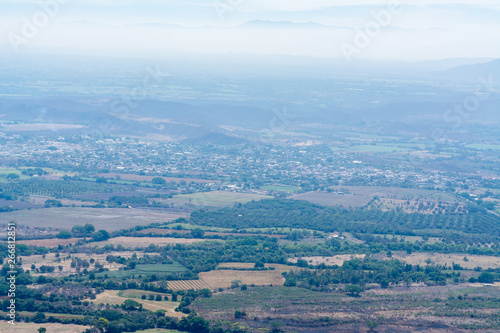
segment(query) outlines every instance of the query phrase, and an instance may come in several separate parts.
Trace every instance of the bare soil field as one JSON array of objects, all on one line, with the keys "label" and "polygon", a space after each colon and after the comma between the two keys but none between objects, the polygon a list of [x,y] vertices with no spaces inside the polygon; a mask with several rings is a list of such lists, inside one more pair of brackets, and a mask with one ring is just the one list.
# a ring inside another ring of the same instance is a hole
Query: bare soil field
[{"label": "bare soil field", "polygon": [[31,323],[18,323],[14,326],[9,324],[6,322],[0,322],[0,332],[5,333],[36,333],[39,327],[45,327],[47,330],[47,332],[54,333],[81,333],[91,327],[87,326],[73,325],[66,325],[55,323],[45,323],[41,324]]},{"label": "bare soil field", "polygon": [[295,263],[300,259],[304,259],[311,265],[318,265],[323,263],[328,266],[336,265],[341,266],[345,261],[349,261],[355,259],[362,259],[366,256],[364,255],[339,255],[331,257],[326,257],[316,256],[310,257],[292,258],[288,259],[288,262]]},{"label": "bare soil field", "polygon": [[140,209],[100,208],[86,208],[65,207],[61,208],[52,208],[33,210],[28,210],[8,212],[0,214],[0,224],[14,221],[21,225],[26,225],[32,228],[35,227],[58,230],[70,230],[73,226],[78,225],[93,224],[97,230],[103,229],[109,232],[133,227],[139,225],[147,225],[153,223],[159,223],[174,220],[180,217],[186,217],[186,214],[179,214],[151,211]]},{"label": "bare soil field", "polygon": [[[121,180],[126,180],[144,182],[151,182],[153,178],[158,176],[148,176],[128,174],[107,173],[103,173],[96,175],[100,177],[111,178],[116,179],[116,176],[119,176]],[[220,181],[216,180],[199,179],[193,178],[183,178],[165,177],[161,177],[167,182],[174,182],[178,183],[182,181],[189,183],[193,182],[196,183],[220,183]]]},{"label": "bare soil field", "polygon": [[[458,254],[423,253],[417,253],[407,254],[403,252],[394,252],[392,258],[414,265],[419,265],[423,266],[427,265],[426,261],[429,260],[434,264],[451,266],[455,263],[467,269],[473,269],[476,267],[482,267],[483,269],[494,268],[500,268],[500,257],[482,256],[478,255]],[[380,259],[391,259],[384,255],[380,255]]]},{"label": "bare soil field", "polygon": [[[165,310],[167,316],[179,318],[186,316],[185,314],[179,312],[175,312],[175,308],[180,304],[179,302],[165,301],[153,301],[138,299],[134,298],[134,300],[142,304],[144,308],[153,311],[161,310]],[[114,290],[106,290],[102,293],[97,295],[95,300],[87,299],[89,301],[100,304],[115,304],[120,305],[128,298],[122,297],[118,295],[120,291]]]},{"label": "bare soil field", "polygon": [[172,238],[156,237],[116,237],[105,241],[90,243],[93,246],[103,246],[107,244],[118,245],[122,245],[127,248],[146,247],[152,244],[156,245],[161,246],[172,244],[189,244],[206,241],[207,240],[201,239]]}]

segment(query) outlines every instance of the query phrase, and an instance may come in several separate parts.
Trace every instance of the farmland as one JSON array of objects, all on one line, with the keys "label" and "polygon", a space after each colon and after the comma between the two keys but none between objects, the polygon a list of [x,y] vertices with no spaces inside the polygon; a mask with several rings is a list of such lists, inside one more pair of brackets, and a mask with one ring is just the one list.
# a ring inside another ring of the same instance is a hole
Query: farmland
[{"label": "farmland", "polygon": [[182,331],[173,330],[169,330],[161,328],[152,328],[152,329],[141,331],[135,331],[135,333],[178,333]]},{"label": "farmland", "polygon": [[90,244],[93,248],[95,246],[116,245],[121,245],[126,248],[132,248],[130,249],[140,248],[144,248],[152,244],[160,246],[171,244],[190,244],[205,241],[202,239],[180,238],[154,237],[115,237],[117,238],[112,238],[106,241],[95,242]]},{"label": "farmland", "polygon": [[18,323],[14,326],[9,324],[5,322],[0,322],[0,331],[3,333],[36,333],[39,327],[45,327],[47,330],[47,332],[54,333],[81,333],[91,327],[87,326],[74,325],[68,324],[64,325],[55,323],[45,323],[41,324],[31,323]]},{"label": "farmland", "polygon": [[300,259],[304,260],[308,262],[308,264],[316,266],[317,265],[324,264],[328,266],[331,266],[336,265],[340,266],[346,261],[352,260],[355,259],[363,258],[366,256],[364,255],[336,255],[338,256],[330,257],[311,257],[291,258],[287,260],[291,263],[296,263]]},{"label": "farmland", "polygon": [[173,201],[179,204],[191,204],[203,206],[224,206],[231,205],[235,203],[244,203],[249,202],[253,200],[257,201],[259,200],[272,198],[268,196],[258,194],[244,193],[224,191],[211,191],[213,192],[208,192],[189,194],[177,195],[173,197]]},{"label": "farmland", "polygon": [[207,283],[202,280],[182,280],[180,281],[169,281],[168,284],[169,288],[174,291],[187,290],[194,290],[209,289],[211,288]]},{"label": "farmland", "polygon": [[419,205],[423,209],[421,204],[425,204],[423,207],[425,212],[432,212],[437,208],[438,204],[446,206],[456,205],[455,211],[459,207],[465,207],[464,203],[459,200],[454,196],[437,191],[418,189],[397,189],[389,187],[371,186],[343,186],[341,187],[333,187],[334,192],[310,192],[291,196],[290,199],[301,200],[324,206],[363,207],[372,202],[372,200],[377,199],[372,205],[387,211],[402,208],[407,213],[417,212]]},{"label": "farmland", "polygon": [[[152,176],[147,176],[131,174],[115,173],[103,173],[96,176],[114,179],[118,178],[123,180],[127,180],[141,182],[150,182],[156,177]],[[221,181],[216,180],[199,179],[193,178],[185,178],[165,177],[161,177],[167,182],[173,182],[178,183],[183,182],[190,183],[194,182],[195,183],[217,183]]]},{"label": "farmland", "polygon": [[356,207],[360,207],[364,206],[369,203],[372,199],[372,197],[364,195],[342,194],[332,193],[312,192],[308,192],[310,193],[299,194],[291,196],[290,199],[307,201],[316,204],[326,206],[333,206]]},{"label": "farmland", "polygon": [[96,274],[101,277],[120,278],[125,278],[130,277],[141,276],[147,274],[155,274],[156,276],[177,275],[188,270],[180,264],[176,262],[174,262],[170,264],[151,264],[137,265],[134,269],[120,270],[107,271]]},{"label": "farmland", "polygon": [[160,223],[173,220],[177,218],[187,216],[183,214],[166,213],[135,209],[106,208],[87,208],[66,207],[62,208],[50,208],[39,210],[29,210],[9,212],[0,214],[0,224],[6,224],[11,221],[15,221],[20,225],[57,230],[70,230],[73,226],[78,225],[93,224],[97,231],[101,229],[110,232],[133,227],[139,225],[147,225],[153,223]]},{"label": "farmland", "polygon": [[74,244],[83,238],[58,239],[56,238],[52,239],[45,239],[25,240],[21,240],[17,242],[20,244],[31,245],[36,247],[41,246],[52,248],[57,246],[62,245],[62,246],[70,244]]},{"label": "farmland", "polygon": [[483,269],[496,269],[500,268],[500,257],[494,257],[488,256],[452,254],[432,253],[416,253],[408,254],[400,252],[395,252],[393,257],[409,264],[425,266],[429,262],[439,265],[451,267],[455,263],[467,269],[473,269],[480,266]]},{"label": "farmland", "polygon": [[283,284],[285,280],[279,270],[253,271],[231,270],[216,270],[214,271],[199,273],[200,278],[209,285],[212,289],[227,288],[231,287],[234,281],[239,281],[240,284],[255,285],[259,286],[270,285],[278,286]]},{"label": "farmland", "polygon": [[[51,276],[62,276],[76,273],[80,271],[71,265],[73,260],[77,258],[84,260],[94,259],[96,263],[103,265],[103,268],[113,271],[119,270],[123,265],[113,262],[107,262],[106,257],[110,254],[95,254],[75,253],[65,257],[58,257],[54,253],[50,253],[43,255],[21,256],[22,265],[24,269],[31,269],[32,264],[39,268],[42,266],[54,266],[58,268],[52,273],[41,273],[42,275]],[[126,258],[131,258],[134,254],[139,258],[145,255],[144,253],[138,252],[127,252],[124,251],[120,252],[113,252],[113,256],[120,256]],[[154,253],[148,253],[148,255],[154,255]],[[33,275],[39,275],[35,271]],[[112,274],[109,271],[108,274]]]},{"label": "farmland", "polygon": [[[173,311],[179,304],[178,302],[166,301],[153,301],[138,299],[133,298],[138,302],[143,305],[144,308],[153,311],[161,310],[165,310],[168,315],[174,317],[179,318],[185,316],[181,313]],[[105,290],[104,292],[97,295],[95,300],[92,300],[93,302],[101,304],[113,304],[120,305],[128,298],[126,297],[119,296],[120,291],[109,290]]]},{"label": "farmland", "polygon": [[[299,331],[304,325],[318,332],[364,332],[368,330],[365,323],[373,319],[379,324],[378,332],[416,332],[422,330],[429,332],[463,332],[463,328],[479,325],[483,328],[482,332],[495,332],[496,323],[488,320],[489,309],[480,310],[482,304],[498,299],[499,295],[498,287],[494,287],[494,294],[489,294],[480,288],[451,286],[426,288],[416,287],[404,287],[387,290],[388,293],[372,293],[368,290],[361,298],[346,297],[338,293],[320,293],[296,288],[276,287],[250,287],[246,290],[234,290],[216,294],[212,298],[197,300],[193,305],[202,315],[216,322],[230,319],[231,314],[238,310],[244,310],[247,317],[236,321],[241,325],[247,325],[253,329],[270,327],[262,319],[270,317],[286,331]],[[453,308],[463,302],[474,303],[478,310],[463,308],[457,311]],[[464,296],[475,292],[475,298]],[[413,325],[416,321],[420,322],[417,328]],[[469,316],[475,312],[478,316]],[[260,319],[254,322],[254,318]]]}]

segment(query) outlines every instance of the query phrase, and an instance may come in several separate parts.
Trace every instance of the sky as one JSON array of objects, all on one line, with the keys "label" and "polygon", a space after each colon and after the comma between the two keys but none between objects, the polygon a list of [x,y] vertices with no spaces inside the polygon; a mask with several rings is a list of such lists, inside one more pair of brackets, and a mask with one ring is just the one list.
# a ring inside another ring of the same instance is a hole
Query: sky
[{"label": "sky", "polygon": [[59,52],[140,56],[159,56],[182,52],[273,54],[343,59],[349,61],[378,59],[387,60],[421,60],[466,57],[500,58],[500,1],[496,0],[294,0],[60,0],[0,0],[0,53],[5,54],[29,53],[38,50],[52,50]]}]

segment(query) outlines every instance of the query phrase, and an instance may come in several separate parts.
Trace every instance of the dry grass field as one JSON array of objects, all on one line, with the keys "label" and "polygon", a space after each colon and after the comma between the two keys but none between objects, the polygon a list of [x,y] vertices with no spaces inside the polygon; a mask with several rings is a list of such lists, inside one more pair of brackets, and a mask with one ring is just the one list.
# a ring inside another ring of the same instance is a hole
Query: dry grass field
[{"label": "dry grass field", "polygon": [[327,257],[317,256],[310,257],[292,258],[288,259],[289,262],[293,263],[297,263],[298,259],[303,259],[307,261],[310,265],[318,265],[323,263],[328,266],[331,266],[336,265],[340,266],[346,261],[352,260],[355,259],[362,259],[366,256],[364,254],[362,255],[339,255],[331,257]]},{"label": "dry grass field", "polygon": [[233,281],[238,281],[242,284],[261,286],[270,285],[282,286],[285,280],[281,274],[282,270],[276,269],[277,270],[257,271],[231,270],[216,270],[208,272],[203,272],[199,274],[200,278],[210,286],[214,290],[221,288],[229,288],[232,284]]},{"label": "dry grass field", "polygon": [[177,238],[155,237],[116,237],[105,241],[90,243],[92,246],[104,246],[108,244],[117,245],[122,245],[127,248],[140,248],[149,246],[150,244],[154,244],[160,246],[172,244],[189,244],[206,241],[203,239],[195,239]]},{"label": "dry grass field", "polygon": [[74,325],[66,325],[54,323],[45,323],[41,324],[31,323],[16,323],[15,327],[5,322],[0,322],[0,332],[5,333],[37,333],[38,328],[42,327],[46,328],[48,333],[81,333],[90,327],[86,326]]},{"label": "dry grass field", "polygon": [[[41,274],[31,273],[35,276],[42,275],[55,277],[68,275],[76,273],[76,269],[70,266],[73,258],[78,258],[87,260],[94,259],[96,263],[100,263],[111,271],[119,270],[123,265],[116,263],[110,263],[106,261],[106,257],[110,254],[91,254],[79,253],[71,254],[71,258],[67,259],[67,255],[63,254],[60,258],[56,258],[54,253],[47,253],[44,259],[42,255],[37,255],[22,257],[22,268],[31,270],[31,265],[33,264],[38,268],[43,265],[57,267],[53,273],[47,273]],[[122,252],[113,252],[112,255],[130,258],[135,253],[139,257],[145,256],[142,252],[124,251]],[[58,270],[58,266],[63,266],[62,270]],[[155,255],[155,253],[148,253],[148,255]]]},{"label": "dry grass field", "polygon": [[[174,311],[176,307],[180,304],[179,302],[165,301],[153,301],[145,300],[134,298],[134,300],[142,304],[144,308],[153,311],[161,310],[165,310],[167,316],[179,318],[186,316],[186,315],[179,312]],[[89,301],[100,304],[108,304],[112,305],[115,304],[120,305],[128,298],[119,296],[120,291],[112,290],[107,290],[102,293],[97,295],[95,300],[87,299]]]},{"label": "dry grass field", "polygon": [[[421,253],[407,254],[403,252],[394,252],[392,258],[414,265],[419,265],[424,266],[428,263],[425,262],[429,260],[434,264],[451,266],[455,263],[467,269],[473,269],[476,267],[482,267],[483,269],[494,268],[500,268],[500,257],[482,256],[478,255],[458,254]],[[380,259],[391,259],[384,255]]]},{"label": "dry grass field", "polygon": [[180,217],[186,217],[186,214],[176,214],[136,209],[106,208],[91,208],[69,207],[53,208],[31,210],[27,210],[8,212],[0,214],[0,224],[5,224],[11,221],[15,221],[20,225],[26,225],[26,226],[59,230],[70,230],[73,226],[78,225],[93,224],[97,230],[103,229],[109,232],[125,229],[140,225],[146,225],[154,223],[159,223],[174,220]]},{"label": "dry grass field", "polygon": [[64,245],[74,244],[79,240],[83,239],[81,238],[60,239],[54,238],[56,239],[48,239],[26,240],[20,240],[16,243],[28,245],[50,247],[50,248],[55,247],[59,245],[66,246]]}]

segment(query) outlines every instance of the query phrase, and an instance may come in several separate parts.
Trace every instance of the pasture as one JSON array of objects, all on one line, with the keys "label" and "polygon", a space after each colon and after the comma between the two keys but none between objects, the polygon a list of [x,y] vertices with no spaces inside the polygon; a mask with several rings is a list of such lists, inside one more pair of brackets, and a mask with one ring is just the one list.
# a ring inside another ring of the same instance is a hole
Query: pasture
[{"label": "pasture", "polygon": [[140,225],[146,225],[154,223],[160,223],[174,220],[181,217],[186,217],[186,214],[177,214],[144,210],[139,209],[105,208],[91,208],[63,207],[61,208],[51,208],[35,210],[28,210],[8,212],[0,214],[0,224],[5,224],[11,221],[16,221],[19,225],[58,230],[70,230],[73,226],[78,225],[93,224],[97,230],[105,230],[109,232],[125,229]]}]

